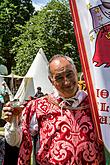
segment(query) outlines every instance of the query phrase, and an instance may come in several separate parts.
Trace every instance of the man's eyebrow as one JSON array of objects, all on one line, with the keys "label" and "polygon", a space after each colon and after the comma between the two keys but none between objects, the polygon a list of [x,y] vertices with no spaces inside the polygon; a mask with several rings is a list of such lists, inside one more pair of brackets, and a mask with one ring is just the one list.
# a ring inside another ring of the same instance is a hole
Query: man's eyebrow
[{"label": "man's eyebrow", "polygon": [[73,70],[66,70],[66,72],[73,72]]},{"label": "man's eyebrow", "polygon": [[60,72],[56,73],[56,76],[59,76],[63,74],[64,73],[74,73],[74,71],[69,69],[65,70],[67,71],[58,71]]},{"label": "man's eyebrow", "polygon": [[58,77],[62,76],[62,73],[59,73],[54,76],[56,77]]}]

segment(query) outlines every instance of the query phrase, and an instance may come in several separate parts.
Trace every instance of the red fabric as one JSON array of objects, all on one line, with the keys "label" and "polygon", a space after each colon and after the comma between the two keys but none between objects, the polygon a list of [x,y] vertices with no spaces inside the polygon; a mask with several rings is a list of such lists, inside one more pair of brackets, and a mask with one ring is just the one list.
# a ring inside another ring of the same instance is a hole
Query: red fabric
[{"label": "red fabric", "polygon": [[32,116],[35,112],[36,109],[34,108],[36,107],[35,104],[37,102],[31,101],[30,101],[26,108],[24,110],[23,117],[22,126],[23,136],[22,143],[21,143],[19,155],[18,160],[18,165],[29,165],[30,163],[31,154],[32,150],[32,143],[31,136],[29,130],[29,124],[31,120]]},{"label": "red fabric", "polygon": [[108,25],[107,25],[101,28],[101,29],[98,34],[96,41],[95,53],[94,54],[93,59],[93,63],[96,62],[97,64],[95,66],[99,67],[104,64],[106,65],[103,67],[110,67],[110,24]]},{"label": "red fabric", "polygon": [[[58,107],[50,103],[47,98],[43,98],[45,99],[41,99],[33,100],[28,106],[25,110],[24,116],[23,127],[23,131],[24,135],[23,137],[23,141],[20,148],[20,152],[18,161],[18,165],[28,165],[31,154],[32,148],[31,137],[29,131],[29,124],[32,116],[35,111],[37,116],[38,121],[40,128],[40,148],[36,156],[37,161],[39,161],[39,164],[44,165],[103,165],[105,164],[103,156],[103,147],[102,145],[98,143],[94,127],[91,116],[90,109],[79,110],[75,110],[71,111],[67,109],[63,111],[63,117],[61,114],[61,109]],[[86,98],[80,106],[89,104],[88,103],[88,99]]]}]

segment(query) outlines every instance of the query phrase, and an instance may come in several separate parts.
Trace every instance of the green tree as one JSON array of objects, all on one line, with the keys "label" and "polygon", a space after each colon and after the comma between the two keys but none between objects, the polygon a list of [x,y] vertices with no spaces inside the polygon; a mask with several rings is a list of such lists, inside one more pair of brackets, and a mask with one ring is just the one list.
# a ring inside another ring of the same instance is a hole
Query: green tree
[{"label": "green tree", "polygon": [[[12,47],[14,44],[12,40],[14,36],[19,36],[21,32],[19,26],[20,25],[24,25],[26,21],[28,21],[29,20],[31,15],[33,14],[34,10],[33,6],[32,5],[32,1],[30,0],[2,0],[2,2],[0,4],[0,57],[2,57],[2,62],[4,61],[4,63],[7,67],[10,74],[11,70],[11,66],[14,65],[14,56],[12,52],[11,51]],[[5,59],[5,61],[3,60]]]},{"label": "green tree", "polygon": [[55,0],[51,0],[51,2],[46,5],[41,11],[37,12],[23,28],[23,32],[19,37],[15,38],[16,42],[14,43],[16,43],[13,48],[13,53],[15,53],[16,57],[16,67],[14,68],[15,72],[20,74],[25,75],[28,69],[36,55],[36,54],[41,47],[42,47],[48,59],[48,60],[55,54],[64,54],[69,56],[73,58],[74,60],[78,65],[78,69],[80,70],[80,65],[75,36],[73,26],[73,24],[70,12],[69,6],[66,1],[62,0],[63,1]]}]

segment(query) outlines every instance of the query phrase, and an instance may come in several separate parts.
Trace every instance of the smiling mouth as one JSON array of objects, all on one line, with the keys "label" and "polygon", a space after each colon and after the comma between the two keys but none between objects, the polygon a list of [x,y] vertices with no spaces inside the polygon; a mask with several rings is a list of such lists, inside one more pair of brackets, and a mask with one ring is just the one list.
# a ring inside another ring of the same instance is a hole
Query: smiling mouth
[{"label": "smiling mouth", "polygon": [[62,88],[65,90],[73,89],[72,88],[72,86],[67,86]]}]

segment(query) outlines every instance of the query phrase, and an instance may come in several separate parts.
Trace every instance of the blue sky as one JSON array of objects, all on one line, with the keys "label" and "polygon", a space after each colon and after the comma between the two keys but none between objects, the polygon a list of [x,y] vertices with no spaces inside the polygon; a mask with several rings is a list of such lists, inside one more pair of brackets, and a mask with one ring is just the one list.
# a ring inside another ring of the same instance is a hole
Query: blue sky
[{"label": "blue sky", "polygon": [[51,1],[49,0],[32,0],[33,5],[37,11],[38,10],[40,9],[40,8],[44,6],[49,2]]}]

